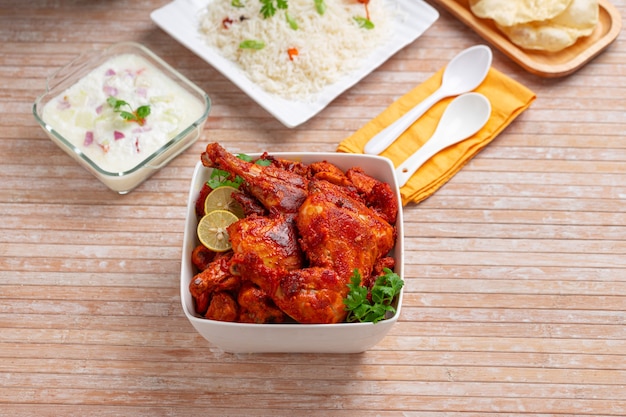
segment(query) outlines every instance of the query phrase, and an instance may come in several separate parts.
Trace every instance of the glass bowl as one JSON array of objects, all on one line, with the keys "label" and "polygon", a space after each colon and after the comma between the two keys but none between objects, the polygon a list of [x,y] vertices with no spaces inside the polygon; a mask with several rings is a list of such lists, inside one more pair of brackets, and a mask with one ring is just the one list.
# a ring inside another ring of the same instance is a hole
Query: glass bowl
[{"label": "glass bowl", "polygon": [[[37,98],[33,106],[33,115],[50,139],[109,188],[120,194],[128,193],[194,143],[200,136],[210,111],[211,103],[209,96],[202,90],[145,47],[132,41],[115,44],[104,50],[93,50],[82,54],[48,78],[45,92]],[[151,113],[142,120],[141,106],[147,106]],[[137,118],[128,120],[122,117],[123,110]],[[114,107],[115,101],[122,106]]]}]

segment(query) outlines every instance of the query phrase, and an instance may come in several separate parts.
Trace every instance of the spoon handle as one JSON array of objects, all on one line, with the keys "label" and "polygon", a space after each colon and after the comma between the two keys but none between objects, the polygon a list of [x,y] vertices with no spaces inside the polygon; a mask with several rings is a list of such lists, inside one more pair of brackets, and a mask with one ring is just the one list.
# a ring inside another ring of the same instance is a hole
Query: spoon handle
[{"label": "spoon handle", "polygon": [[381,153],[388,147],[405,131],[418,119],[436,103],[447,96],[440,87],[419,104],[411,109],[401,117],[370,139],[364,147],[364,153],[368,154],[377,155]]},{"label": "spoon handle", "polygon": [[448,144],[442,144],[437,138],[437,131],[424,145],[423,145],[415,152],[405,160],[402,164],[397,167],[395,171],[397,179],[398,185],[400,187],[404,186],[416,171],[427,161],[436,154],[438,153],[444,148],[448,146]]},{"label": "spoon handle", "polygon": [[487,122],[491,115],[491,105],[489,99],[479,93],[470,92],[455,98],[448,106],[444,112],[432,136],[414,153],[396,168],[395,172],[399,187],[404,186],[414,173],[429,159],[444,149],[464,140],[477,133]]}]

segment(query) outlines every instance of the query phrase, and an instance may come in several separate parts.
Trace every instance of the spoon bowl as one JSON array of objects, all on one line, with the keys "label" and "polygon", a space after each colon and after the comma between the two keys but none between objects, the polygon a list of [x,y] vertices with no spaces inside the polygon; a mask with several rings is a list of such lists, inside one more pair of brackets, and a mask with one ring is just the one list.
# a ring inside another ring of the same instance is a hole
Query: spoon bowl
[{"label": "spoon bowl", "polygon": [[453,100],[446,109],[434,133],[428,141],[400,165],[395,170],[399,188],[405,185],[414,173],[429,159],[442,150],[464,140],[478,132],[487,122],[491,114],[491,105],[489,101],[484,95],[472,92],[461,95]]},{"label": "spoon bowl", "polygon": [[390,145],[419,118],[436,103],[445,98],[455,96],[472,91],[480,85],[487,75],[492,62],[492,53],[490,48],[484,45],[476,45],[462,51],[449,62],[444,71],[440,87],[428,97],[397,120],[370,139],[364,148],[364,153],[376,155],[381,153]]}]

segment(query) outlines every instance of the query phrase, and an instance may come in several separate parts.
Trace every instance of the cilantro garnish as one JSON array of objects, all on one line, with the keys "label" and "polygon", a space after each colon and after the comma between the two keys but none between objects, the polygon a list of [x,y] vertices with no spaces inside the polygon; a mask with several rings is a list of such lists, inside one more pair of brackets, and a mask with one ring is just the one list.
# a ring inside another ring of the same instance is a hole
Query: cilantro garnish
[{"label": "cilantro garnish", "polygon": [[253,158],[252,157],[248,155],[243,153],[240,153],[236,155],[236,157],[246,162],[253,162]]},{"label": "cilantro garnish", "polygon": [[[150,114],[151,110],[149,105],[140,106],[135,111],[130,104],[123,100],[118,99],[112,96],[107,98],[107,103],[112,107],[115,112],[119,113],[122,118],[127,121],[131,122],[135,122],[142,126],[145,124],[147,116]],[[128,107],[130,111],[121,110],[124,107]]]},{"label": "cilantro garnish", "polygon": [[373,22],[367,18],[358,16],[353,17],[353,18],[361,28],[367,29],[369,30],[374,29],[375,26]]},{"label": "cilantro garnish", "polygon": [[394,299],[400,292],[404,284],[403,280],[399,276],[388,268],[383,268],[384,275],[379,276],[376,280],[371,290],[371,302],[368,297],[369,289],[361,285],[361,277],[359,272],[355,269],[351,278],[351,283],[347,284],[350,290],[344,302],[348,311],[347,321],[352,322],[371,322],[375,323],[384,319],[388,311],[395,315],[396,309],[391,305]]},{"label": "cilantro garnish", "polygon": [[[213,168],[209,179],[206,184],[213,189],[224,186],[230,186],[238,189],[244,181],[240,176],[235,176],[234,179],[231,179],[231,174],[227,171],[215,168]],[[271,164],[271,160],[267,159],[259,159],[254,161],[252,157],[246,154],[241,153],[236,156],[243,161],[249,162],[253,162],[257,165],[263,166],[267,166]]]},{"label": "cilantro garnish", "polygon": [[224,170],[214,168],[211,173],[209,180],[207,182],[208,186],[214,189],[224,186],[230,186],[238,189],[243,182],[243,178],[237,176],[232,180],[229,172]]},{"label": "cilantro garnish", "polygon": [[276,13],[277,9],[281,9],[286,10],[288,6],[287,0],[259,0],[262,4],[261,10],[260,10],[264,18],[272,17]]},{"label": "cilantro garnish", "polygon": [[267,166],[271,165],[271,160],[267,159],[257,159],[256,161],[250,156],[246,154],[241,153],[236,155],[237,157],[238,158],[246,162],[250,162],[250,163],[254,162],[254,164],[262,166]]}]

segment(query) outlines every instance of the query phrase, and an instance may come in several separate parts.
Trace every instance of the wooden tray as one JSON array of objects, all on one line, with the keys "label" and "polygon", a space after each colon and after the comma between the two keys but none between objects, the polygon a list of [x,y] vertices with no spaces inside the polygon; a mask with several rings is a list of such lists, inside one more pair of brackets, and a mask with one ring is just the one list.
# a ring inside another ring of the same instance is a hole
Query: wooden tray
[{"label": "wooden tray", "polygon": [[539,76],[546,77],[561,77],[573,73],[595,57],[613,42],[617,37],[621,29],[621,16],[615,7],[607,0],[599,0],[599,23],[595,30],[590,36],[580,39],[573,45],[559,52],[545,52],[522,49],[514,44],[503,34],[499,31],[492,20],[477,18],[471,11],[469,7],[469,0],[432,0],[445,8],[453,15],[474,30],[482,37],[526,70]]}]

